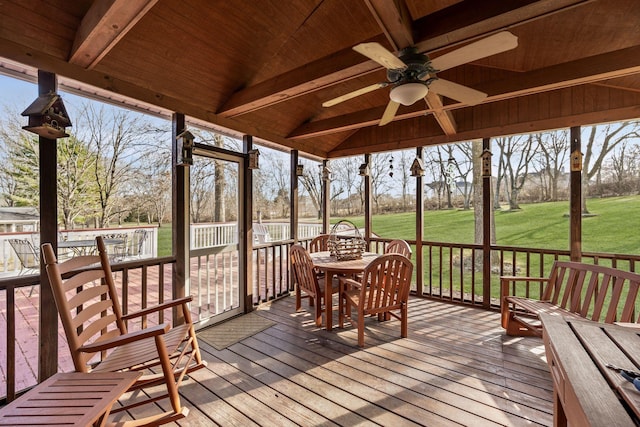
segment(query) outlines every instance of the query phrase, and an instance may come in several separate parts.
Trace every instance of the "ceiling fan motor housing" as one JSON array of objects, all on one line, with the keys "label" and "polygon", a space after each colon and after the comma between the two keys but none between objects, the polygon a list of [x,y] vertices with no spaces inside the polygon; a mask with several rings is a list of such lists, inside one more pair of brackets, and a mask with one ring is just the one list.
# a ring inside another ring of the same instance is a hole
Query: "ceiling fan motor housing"
[{"label": "ceiling fan motor housing", "polygon": [[392,83],[405,84],[403,83],[414,82],[420,83],[429,78],[431,73],[435,73],[435,69],[432,67],[428,56],[418,53],[414,47],[410,47],[402,50],[399,59],[403,61],[406,65],[406,67],[402,69],[391,69],[387,70],[387,78]]}]

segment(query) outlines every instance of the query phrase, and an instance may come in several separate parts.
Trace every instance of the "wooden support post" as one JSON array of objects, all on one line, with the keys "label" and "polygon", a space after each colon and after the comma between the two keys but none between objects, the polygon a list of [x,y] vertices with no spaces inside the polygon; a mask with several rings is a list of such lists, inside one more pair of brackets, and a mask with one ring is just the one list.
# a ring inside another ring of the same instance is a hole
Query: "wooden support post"
[{"label": "wooden support post", "polygon": [[330,191],[331,185],[329,177],[325,177],[324,170],[329,167],[329,161],[325,159],[322,164],[323,171],[321,172],[322,202],[322,215],[323,233],[325,234],[329,233],[330,229]]},{"label": "wooden support post", "polygon": [[298,150],[292,150],[290,158],[290,237],[295,243],[298,243],[298,209],[299,203],[298,199],[299,195],[299,180],[297,174],[297,167],[299,159],[299,155]]},{"label": "wooden support post", "polygon": [[[57,140],[45,138],[40,135],[39,139],[40,189],[40,243],[50,242],[54,250],[57,254]],[[46,271],[44,263],[41,256],[40,282],[39,329],[39,348],[38,381],[42,382],[57,372],[58,364],[58,314],[49,280]],[[51,92],[57,92],[57,78],[55,74],[38,70],[38,96],[46,95]]]},{"label": "wooden support post", "polygon": [[[423,257],[422,242],[424,239],[424,179],[422,175],[416,176],[416,231],[415,261],[416,269],[416,295],[423,295],[423,280],[424,272]],[[422,160],[423,156],[423,147],[417,147],[416,152],[416,158]]]},{"label": "wooden support post", "polygon": [[[366,174],[364,177],[364,217],[365,239],[370,250],[371,249],[370,240],[372,233],[372,227],[371,192],[372,187],[370,173]],[[364,163],[367,164],[370,169],[371,155],[369,154],[365,154],[364,159]]]},{"label": "wooden support post", "polygon": [[[581,261],[581,241],[582,207],[582,166],[581,143],[581,130],[580,126],[570,128],[570,156],[571,160],[570,175],[570,257],[572,261]],[[577,159],[574,157],[578,155]]]},{"label": "wooden support post", "polygon": [[[173,206],[172,213],[172,225],[173,229],[172,242],[176,262],[172,271],[173,278],[172,283],[172,298],[180,298],[190,294],[190,203],[189,197],[190,193],[190,175],[188,166],[178,165],[179,156],[177,136],[186,130],[185,114],[174,113],[172,117],[172,199]],[[181,311],[174,307],[173,312],[174,325],[184,324],[184,317]]]},{"label": "wooden support post", "polygon": [[[249,167],[248,158],[243,162],[242,172],[243,176],[242,185],[242,191],[239,197],[243,200],[244,208],[240,210],[241,217],[238,222],[239,228],[240,250],[240,294],[245,296],[244,308],[244,312],[247,313],[253,310],[253,296],[252,292],[253,274],[252,262],[253,248],[253,231],[252,227],[253,223],[253,172]],[[249,151],[253,149],[253,135],[243,135],[243,150],[247,158]]]},{"label": "wooden support post", "polygon": [[[491,301],[491,216],[493,213],[491,201],[491,164],[488,165],[489,170],[488,174],[483,173],[482,182],[482,207],[483,211],[482,218],[483,240],[482,238],[483,252],[483,272],[482,276],[483,284],[483,297],[482,304],[484,308],[489,309]],[[483,152],[486,150],[491,150],[490,138],[484,138],[482,142],[483,146]]]}]

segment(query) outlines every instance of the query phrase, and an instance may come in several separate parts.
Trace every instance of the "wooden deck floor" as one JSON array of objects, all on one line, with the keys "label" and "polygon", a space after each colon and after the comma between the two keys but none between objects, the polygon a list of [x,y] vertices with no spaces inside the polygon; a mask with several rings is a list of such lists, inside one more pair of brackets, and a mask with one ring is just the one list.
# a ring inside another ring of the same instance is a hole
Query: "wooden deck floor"
[{"label": "wooden deck floor", "polygon": [[419,299],[410,299],[409,338],[400,340],[398,320],[380,323],[373,318],[368,320],[364,349],[358,349],[355,330],[350,327],[329,332],[316,328],[308,311],[294,313],[294,298],[286,298],[259,309],[256,313],[275,321],[276,325],[219,352],[201,340],[202,351],[209,367],[194,373],[181,389],[184,404],[190,408],[189,416],[178,424],[182,426],[276,425],[280,427],[292,425],[385,425],[394,427],[408,425],[438,426],[443,425],[552,425],[552,384],[544,356],[544,346],[539,338],[508,338],[500,327],[498,313]]}]

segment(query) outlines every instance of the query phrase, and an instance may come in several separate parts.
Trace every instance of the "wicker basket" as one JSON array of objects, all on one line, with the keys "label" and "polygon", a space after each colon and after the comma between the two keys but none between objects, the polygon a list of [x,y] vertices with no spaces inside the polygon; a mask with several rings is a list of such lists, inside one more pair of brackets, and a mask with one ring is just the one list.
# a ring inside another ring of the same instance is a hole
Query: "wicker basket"
[{"label": "wicker basket", "polygon": [[362,254],[366,249],[366,243],[359,231],[354,224],[347,220],[339,220],[332,228],[327,244],[329,250],[332,256],[335,256],[337,260],[352,260],[362,258]]}]

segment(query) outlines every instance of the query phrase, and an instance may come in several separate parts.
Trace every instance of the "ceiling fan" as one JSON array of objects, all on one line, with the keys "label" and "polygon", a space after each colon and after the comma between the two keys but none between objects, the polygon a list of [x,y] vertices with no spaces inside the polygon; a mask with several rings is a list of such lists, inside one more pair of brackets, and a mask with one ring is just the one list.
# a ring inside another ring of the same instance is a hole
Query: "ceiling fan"
[{"label": "ceiling fan", "polygon": [[409,47],[401,50],[399,58],[378,43],[364,43],[354,46],[354,50],[387,68],[387,81],[374,84],[343,95],[323,103],[322,107],[329,107],[345,101],[387,86],[392,86],[389,96],[390,100],[378,125],[383,126],[393,120],[400,104],[408,106],[425,97],[429,90],[436,93],[469,105],[475,105],[481,102],[487,97],[486,93],[446,80],[437,77],[435,73],[512,49],[517,47],[517,37],[509,32],[503,31],[431,60],[428,56],[417,52],[416,47]]}]

